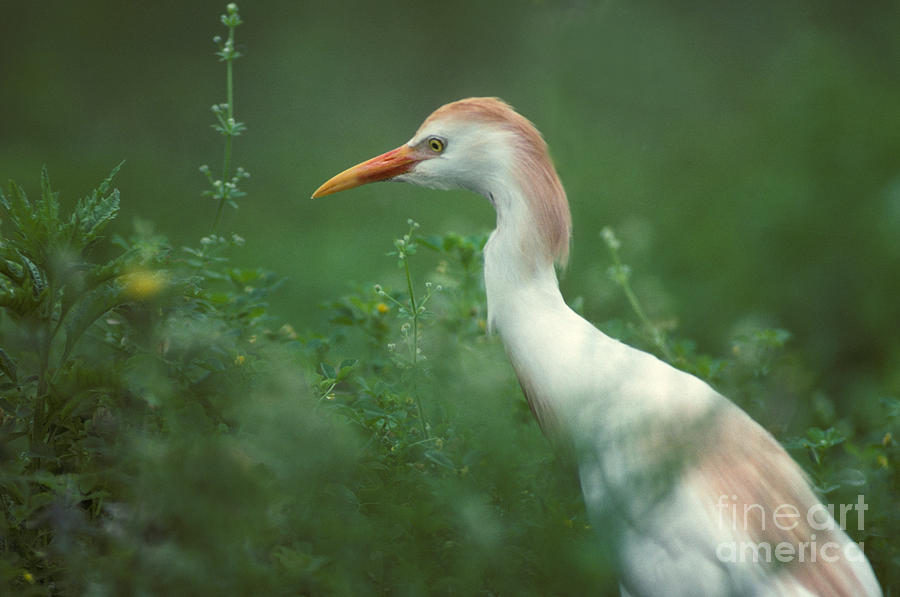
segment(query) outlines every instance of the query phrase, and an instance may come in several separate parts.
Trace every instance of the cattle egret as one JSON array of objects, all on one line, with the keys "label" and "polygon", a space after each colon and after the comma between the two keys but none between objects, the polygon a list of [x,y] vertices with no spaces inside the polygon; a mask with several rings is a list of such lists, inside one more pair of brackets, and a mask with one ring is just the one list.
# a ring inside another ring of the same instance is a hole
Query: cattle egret
[{"label": "cattle egret", "polygon": [[[528,120],[497,98],[469,98],[444,105],[429,116],[408,143],[340,173],[315,190],[314,198],[381,180],[400,181],[435,189],[464,188],[486,197],[496,210],[496,226],[483,251],[489,329],[499,334],[532,410],[546,435],[571,450],[577,461],[582,490],[589,513],[615,539],[623,595],[798,595],[845,596],[882,595],[866,557],[814,494],[803,471],[769,433],[705,382],[605,335],[568,307],[559,291],[555,265],[566,263],[571,227],[567,198],[540,134]],[[863,516],[864,502],[853,506]]]}]

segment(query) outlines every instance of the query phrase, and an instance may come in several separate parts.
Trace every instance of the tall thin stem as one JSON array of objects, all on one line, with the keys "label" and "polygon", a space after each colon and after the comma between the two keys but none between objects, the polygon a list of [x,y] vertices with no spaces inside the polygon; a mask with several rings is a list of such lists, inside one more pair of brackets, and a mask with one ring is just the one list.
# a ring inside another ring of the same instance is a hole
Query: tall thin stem
[{"label": "tall thin stem", "polygon": [[[224,187],[218,205],[212,229],[213,233],[217,232],[223,210],[229,196],[228,187],[224,183],[229,180],[232,154],[233,132],[226,131],[223,165],[223,172],[222,179]],[[226,122],[230,124],[234,122],[233,68],[233,62],[234,56],[232,55],[225,59],[226,65]],[[226,44],[226,48],[233,48],[235,31],[234,27],[229,27],[229,36]]]},{"label": "tall thin stem", "polygon": [[640,303],[630,284],[630,268],[622,262],[618,251],[620,244],[612,230],[608,227],[603,229],[601,235],[609,250],[614,265],[610,270],[612,279],[621,287],[631,307],[644,327],[650,335],[653,342],[667,361],[674,362],[674,356],[669,347],[664,334],[647,315]]},{"label": "tall thin stem", "polygon": [[46,425],[47,395],[49,388],[49,373],[53,339],[52,324],[56,301],[56,291],[51,280],[47,292],[47,300],[42,306],[43,314],[40,331],[38,332],[39,352],[39,368],[35,399],[33,406],[34,411],[30,437],[32,447],[42,439]]},{"label": "tall thin stem", "polygon": [[429,438],[429,434],[422,409],[421,398],[418,391],[417,382],[418,370],[417,366],[419,346],[419,309],[416,303],[408,260],[408,258],[404,258],[403,262],[405,272],[413,324],[412,366],[413,368],[413,392],[416,403],[418,416],[422,432],[425,439]]}]

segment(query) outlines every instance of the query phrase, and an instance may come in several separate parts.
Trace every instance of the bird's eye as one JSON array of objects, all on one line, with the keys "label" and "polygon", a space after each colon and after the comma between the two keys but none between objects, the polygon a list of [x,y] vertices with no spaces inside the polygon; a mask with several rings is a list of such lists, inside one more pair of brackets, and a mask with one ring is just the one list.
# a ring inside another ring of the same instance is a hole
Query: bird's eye
[{"label": "bird's eye", "polygon": [[434,152],[439,153],[443,151],[445,146],[443,141],[436,137],[432,137],[428,139],[428,145]]}]

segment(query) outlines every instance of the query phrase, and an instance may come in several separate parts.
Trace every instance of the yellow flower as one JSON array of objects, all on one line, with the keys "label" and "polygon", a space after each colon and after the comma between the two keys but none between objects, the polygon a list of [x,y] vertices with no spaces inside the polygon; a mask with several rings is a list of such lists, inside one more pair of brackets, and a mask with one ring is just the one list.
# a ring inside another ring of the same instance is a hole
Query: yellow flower
[{"label": "yellow flower", "polygon": [[25,571],[22,576],[24,580],[30,584],[34,584],[35,580],[33,575],[29,572]]},{"label": "yellow flower", "polygon": [[238,366],[243,366],[246,360],[246,359],[244,355],[239,355],[235,357],[234,364]]},{"label": "yellow flower", "polygon": [[390,307],[383,302],[381,302],[376,305],[376,309],[378,313],[383,315],[384,314],[388,313],[390,311]]},{"label": "yellow flower", "polygon": [[125,294],[132,298],[143,300],[151,298],[159,294],[166,286],[168,282],[166,273],[157,271],[138,271],[123,276]]}]

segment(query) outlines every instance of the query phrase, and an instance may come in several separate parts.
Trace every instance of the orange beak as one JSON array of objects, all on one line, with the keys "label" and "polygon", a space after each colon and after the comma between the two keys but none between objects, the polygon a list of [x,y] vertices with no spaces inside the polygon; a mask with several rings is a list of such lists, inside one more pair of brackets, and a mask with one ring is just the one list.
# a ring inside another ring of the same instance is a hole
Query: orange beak
[{"label": "orange beak", "polygon": [[422,159],[414,149],[405,144],[400,147],[356,165],[338,174],[323,184],[313,193],[312,198],[316,198],[370,183],[389,179],[407,172],[418,162]]}]

